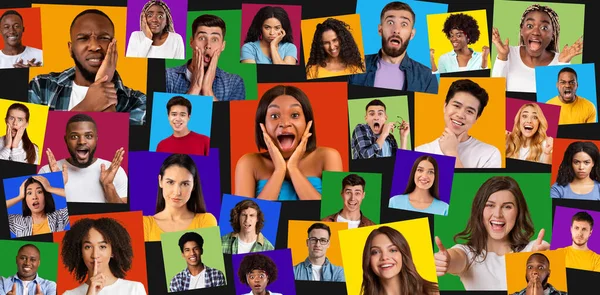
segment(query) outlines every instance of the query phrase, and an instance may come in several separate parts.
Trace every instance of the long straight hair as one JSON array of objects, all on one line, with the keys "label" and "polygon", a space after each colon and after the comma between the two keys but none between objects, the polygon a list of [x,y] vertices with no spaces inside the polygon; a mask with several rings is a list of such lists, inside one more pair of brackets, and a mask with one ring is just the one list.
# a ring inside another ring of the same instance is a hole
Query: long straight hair
[{"label": "long straight hair", "polygon": [[[25,130],[22,137],[23,147],[26,153],[26,162],[33,165],[36,159],[35,147],[38,146],[31,142],[30,138],[28,137],[27,130]],[[24,104],[18,103],[13,103],[8,109],[6,114],[5,121],[7,121],[9,114],[11,110],[17,110],[21,111],[25,113],[26,122],[29,122],[30,114],[29,109]],[[10,136],[8,133],[6,136]]]},{"label": "long straight hair", "polygon": [[438,176],[439,174],[437,162],[433,157],[427,155],[423,155],[415,160],[413,165],[406,189],[403,194],[408,194],[414,191],[416,187],[415,181],[414,179],[416,171],[420,162],[423,161],[428,161],[433,165],[434,169],[434,181],[433,185],[429,188],[429,192],[434,198],[439,200],[438,185]]},{"label": "long straight hair", "polygon": [[[173,154],[165,159],[160,169],[159,175],[163,178],[166,169],[172,166],[178,166],[184,168],[189,171],[193,178],[193,187],[190,198],[185,205],[190,212],[197,213],[206,213],[206,209],[197,168],[193,160],[189,155],[183,154]],[[165,208],[165,202],[162,189],[159,184],[157,196],[156,213],[162,212]]]}]

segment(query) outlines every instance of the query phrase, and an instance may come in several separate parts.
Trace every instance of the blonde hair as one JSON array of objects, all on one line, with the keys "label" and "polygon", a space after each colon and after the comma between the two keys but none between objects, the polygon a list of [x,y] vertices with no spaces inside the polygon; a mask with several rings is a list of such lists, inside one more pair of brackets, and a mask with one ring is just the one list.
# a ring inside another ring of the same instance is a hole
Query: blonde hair
[{"label": "blonde hair", "polygon": [[537,114],[539,124],[536,132],[531,139],[530,144],[530,150],[525,160],[530,161],[539,161],[543,152],[542,142],[547,138],[546,132],[548,128],[548,123],[540,107],[534,103],[527,103],[521,107],[515,116],[513,128],[508,140],[506,148],[506,157],[518,159],[519,158],[520,148],[526,143],[526,139],[523,135],[520,128],[521,114],[526,107],[532,107]]}]

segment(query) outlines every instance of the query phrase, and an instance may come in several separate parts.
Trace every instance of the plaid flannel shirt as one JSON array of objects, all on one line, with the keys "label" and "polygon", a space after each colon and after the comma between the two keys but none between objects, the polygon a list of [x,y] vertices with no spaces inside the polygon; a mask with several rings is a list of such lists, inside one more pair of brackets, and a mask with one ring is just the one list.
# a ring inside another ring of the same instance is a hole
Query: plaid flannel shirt
[{"label": "plaid flannel shirt", "polygon": [[[36,76],[29,84],[28,99],[30,103],[45,105],[49,106],[51,110],[68,110],[72,89],[72,84],[75,78],[75,66],[62,72],[53,72]],[[146,113],[146,95],[139,91],[133,90],[123,85],[121,78],[117,72],[115,71],[112,81],[115,85],[117,92],[117,103],[116,108],[117,112],[126,112],[130,113],[130,125],[144,125]]]},{"label": "plaid flannel shirt", "polygon": [[[222,239],[222,249],[224,254],[238,254],[238,243],[239,233],[232,232],[220,238]],[[259,252],[263,251],[274,250],[274,246],[266,238],[262,233],[259,233],[256,241],[251,248],[250,253],[255,252]]]},{"label": "plaid flannel shirt", "polygon": [[[567,295],[568,293],[563,291],[559,291],[552,286],[552,285],[548,283],[548,287],[549,291],[548,295]],[[525,288],[519,292],[516,292],[510,295],[526,295],[526,289],[528,288]]]},{"label": "plaid flannel shirt", "polygon": [[[352,134],[351,144],[352,154],[352,159],[377,158],[382,156],[382,148],[376,142],[378,137],[373,132],[368,124],[358,124],[355,128]],[[398,147],[394,135],[390,134],[386,137],[385,141],[389,143],[392,152],[392,156],[394,156]]]},{"label": "plaid flannel shirt", "polygon": [[[169,292],[177,292],[182,291],[189,290],[189,286],[191,279],[191,274],[188,268],[185,268],[184,270],[174,276],[170,283]],[[221,286],[225,285],[225,281],[223,273],[220,270],[208,267],[204,264],[205,272],[204,278],[205,282],[205,288]]]},{"label": "plaid flannel shirt", "polygon": [[[213,89],[214,96],[220,101],[245,100],[245,88],[243,79],[238,75],[228,73],[217,67],[212,87]],[[190,82],[187,77],[187,65],[192,61],[188,61],[186,64],[173,68],[166,69],[166,93],[173,93],[186,94],[190,86]]]}]

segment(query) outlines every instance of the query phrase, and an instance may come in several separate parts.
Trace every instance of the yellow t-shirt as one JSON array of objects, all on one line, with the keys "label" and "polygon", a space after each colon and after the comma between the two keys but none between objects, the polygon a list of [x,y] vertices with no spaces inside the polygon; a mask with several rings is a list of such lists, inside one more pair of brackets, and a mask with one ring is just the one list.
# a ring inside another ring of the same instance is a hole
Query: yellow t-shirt
[{"label": "yellow t-shirt", "polygon": [[44,234],[49,233],[51,232],[48,221],[48,219],[44,219],[46,220],[42,223],[36,224],[32,224],[32,235]]},{"label": "yellow t-shirt", "polygon": [[548,101],[547,104],[557,105],[561,107],[560,114],[559,123],[560,125],[567,124],[594,123],[596,122],[596,108],[594,104],[588,100],[582,97],[578,96],[575,102],[567,104],[561,102],[559,97],[557,96]]},{"label": "yellow t-shirt", "polygon": [[600,256],[591,250],[579,250],[575,249],[571,246],[563,248],[565,251],[565,264],[567,268],[571,268],[584,270],[591,271],[600,272]]},{"label": "yellow t-shirt", "polygon": [[[160,241],[160,234],[164,232],[158,225],[153,217],[154,216],[143,216],[144,234],[144,241]],[[217,226],[217,222],[215,217],[210,213],[197,213],[189,226],[186,230],[190,230],[200,228],[215,226]]]},{"label": "yellow t-shirt", "polygon": [[[365,72],[355,67],[351,66],[345,67],[347,68],[342,71],[330,71],[325,68],[318,66],[312,66],[311,68],[310,75],[306,77],[309,79],[321,78],[332,77],[347,75],[364,73]],[[315,78],[315,73],[318,69],[317,75]]]}]

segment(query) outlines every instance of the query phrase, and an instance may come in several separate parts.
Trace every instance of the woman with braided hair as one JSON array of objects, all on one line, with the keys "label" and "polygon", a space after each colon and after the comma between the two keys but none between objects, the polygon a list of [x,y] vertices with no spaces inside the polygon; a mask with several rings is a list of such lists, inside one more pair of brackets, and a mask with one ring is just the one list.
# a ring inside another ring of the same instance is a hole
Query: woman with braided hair
[{"label": "woman with braided hair", "polygon": [[140,31],[136,31],[131,34],[128,45],[126,55],[128,57],[168,58],[169,59],[184,59],[185,55],[184,50],[185,46],[182,37],[174,31],[173,21],[170,9],[164,1],[160,0],[150,0],[143,7],[140,17]]},{"label": "woman with braided hair", "polygon": [[323,22],[318,24],[315,31],[311,47],[310,56],[306,66],[306,71],[308,79],[363,73],[365,69],[364,62],[357,45],[350,31],[350,26],[344,22],[333,18],[328,18]]},{"label": "woman with braided hair", "polygon": [[562,64],[569,64],[574,56],[582,54],[583,48],[583,41],[581,37],[571,46],[565,45],[559,54],[559,39],[560,27],[558,14],[551,7],[535,4],[528,7],[522,15],[520,25],[520,41],[519,46],[509,46],[508,38],[503,42],[497,28],[493,28],[492,40],[498,52],[492,72],[492,77],[506,77],[507,85],[507,91],[524,92],[536,92],[535,79],[535,67]]}]

